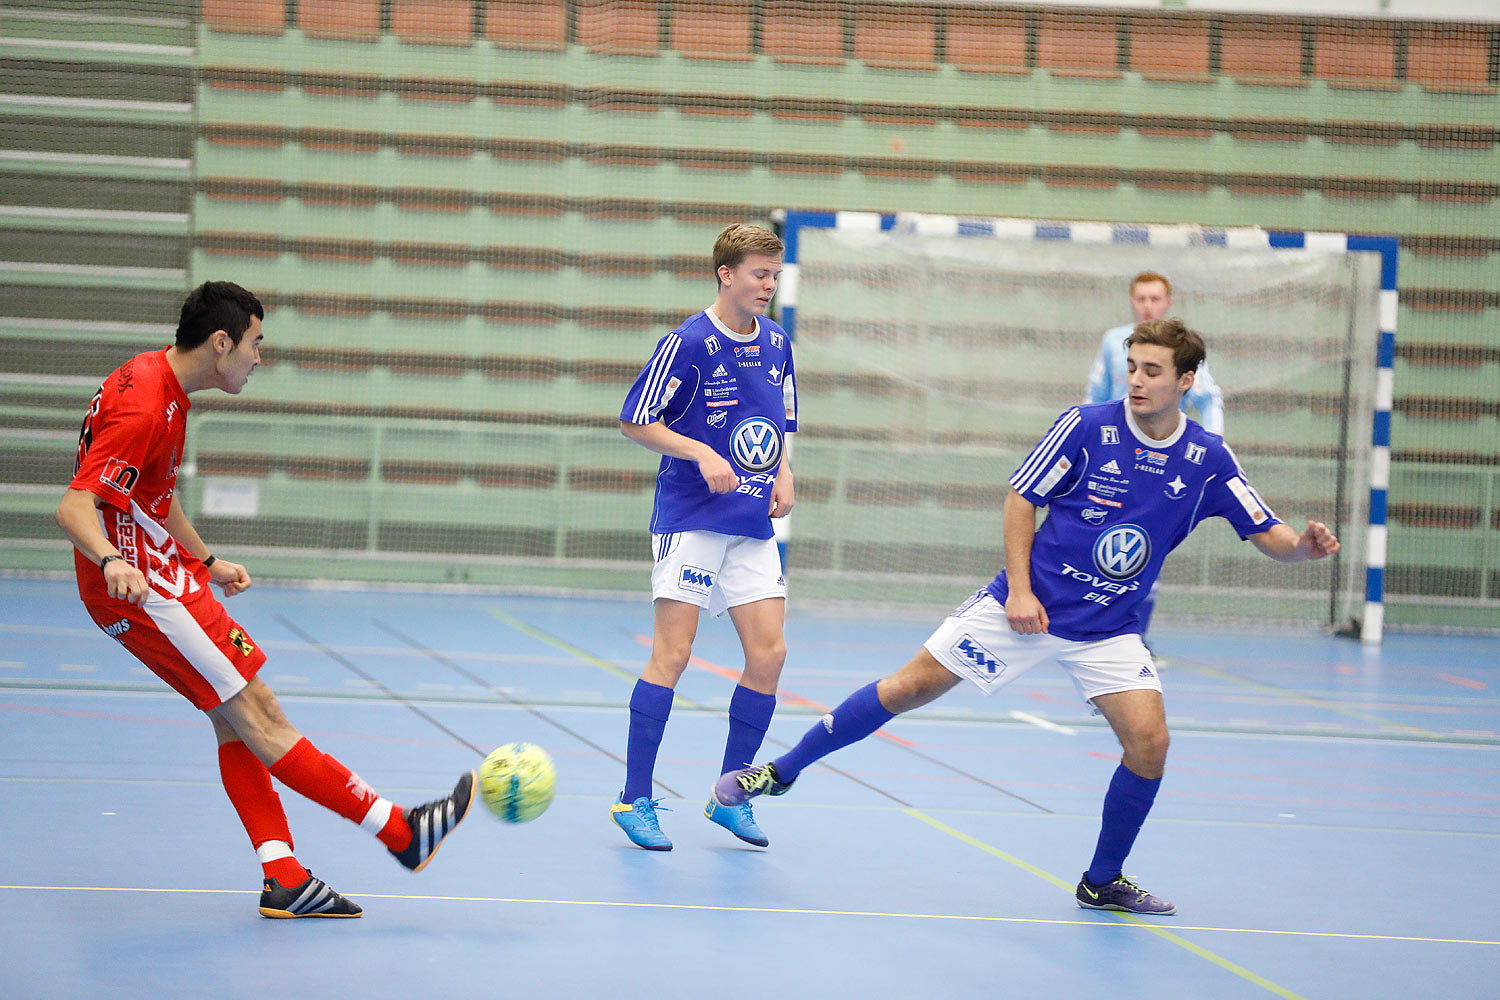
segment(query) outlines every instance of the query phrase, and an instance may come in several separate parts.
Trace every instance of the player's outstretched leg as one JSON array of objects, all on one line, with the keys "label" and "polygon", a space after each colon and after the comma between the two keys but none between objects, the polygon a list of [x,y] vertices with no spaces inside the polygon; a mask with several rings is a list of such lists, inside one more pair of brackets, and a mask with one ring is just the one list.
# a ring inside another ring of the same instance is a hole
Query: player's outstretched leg
[{"label": "player's outstretched leg", "polygon": [[[406,810],[381,796],[334,757],[319,750],[287,721],[273,692],[256,676],[239,692],[210,712],[218,732],[222,723],[240,737],[272,776],[299,794],[340,815],[375,835],[404,866],[418,872],[428,863],[442,841],[468,813],[477,781],[474,770],[465,771],[449,796]],[[292,879],[277,875],[277,883],[285,885]]]},{"label": "player's outstretched leg", "polygon": [[259,906],[260,915],[270,918],[285,919],[308,917],[356,918],[362,915],[361,907],[333,890],[309,871],[308,876],[301,884],[285,888],[272,876],[264,880]]},{"label": "player's outstretched leg", "polygon": [[466,816],[472,803],[477,782],[475,771],[469,770],[463,774],[448,795],[404,811],[404,818],[411,832],[410,841],[403,849],[389,848],[391,854],[405,867],[413,871],[421,871],[432,859],[443,840]]},{"label": "player's outstretched leg", "polygon": [[722,776],[714,786],[714,799],[723,806],[736,806],[760,794],[780,795],[784,793],[804,768],[832,752],[866,737],[875,732],[896,715],[882,704],[878,692],[879,682],[873,682],[855,692],[805,732],[799,743],[788,752],[769,764],[730,772]]}]

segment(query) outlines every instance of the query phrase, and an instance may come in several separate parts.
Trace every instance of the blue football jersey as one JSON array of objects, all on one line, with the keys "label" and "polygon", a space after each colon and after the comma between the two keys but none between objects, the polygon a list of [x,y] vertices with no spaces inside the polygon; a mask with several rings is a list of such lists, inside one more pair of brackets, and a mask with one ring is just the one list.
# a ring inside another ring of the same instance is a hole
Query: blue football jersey
[{"label": "blue football jersey", "polygon": [[758,316],[756,333],[744,337],[726,328],[709,309],[692,316],[661,341],[629,391],[619,419],[645,425],[658,420],[682,435],[706,443],[730,462],[741,482],[737,491],[726,494],[712,494],[694,461],[664,455],[660,464],[650,529],[654,533],[704,530],[745,537],[768,538],[774,536],[769,514],[771,490],[785,450],[785,434],[796,430],[796,398],[791,342],[779,324]]},{"label": "blue football jersey", "polygon": [[[1050,619],[1049,633],[1071,640],[1092,640],[1141,631],[1139,608],[1159,575],[1164,559],[1204,518],[1225,517],[1243,539],[1281,523],[1255,491],[1222,438],[1184,416],[1171,438],[1157,442],[1139,431],[1123,400],[1078,406],[1063,413],[1012,476],[1009,484],[1028,501],[1050,512],[1036,533],[1031,560],[1031,586]],[[1002,605],[1009,594],[1003,570],[986,588]]]}]

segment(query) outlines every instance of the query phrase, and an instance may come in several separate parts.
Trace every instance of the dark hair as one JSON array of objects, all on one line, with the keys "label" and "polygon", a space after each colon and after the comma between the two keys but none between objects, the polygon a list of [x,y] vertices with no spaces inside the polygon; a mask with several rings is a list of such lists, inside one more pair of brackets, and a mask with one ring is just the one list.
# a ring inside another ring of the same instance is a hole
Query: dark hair
[{"label": "dark hair", "polygon": [[1178,318],[1139,322],[1125,342],[1127,349],[1134,344],[1146,344],[1166,347],[1172,351],[1174,365],[1178,376],[1191,372],[1195,372],[1206,359],[1206,348],[1199,334],[1189,328]]},{"label": "dark hair", "polygon": [[250,325],[252,316],[264,320],[264,308],[256,296],[239,285],[224,281],[210,281],[200,285],[189,294],[183,305],[176,333],[175,346],[181,350],[191,350],[202,344],[216,331],[224,330],[236,345]]}]

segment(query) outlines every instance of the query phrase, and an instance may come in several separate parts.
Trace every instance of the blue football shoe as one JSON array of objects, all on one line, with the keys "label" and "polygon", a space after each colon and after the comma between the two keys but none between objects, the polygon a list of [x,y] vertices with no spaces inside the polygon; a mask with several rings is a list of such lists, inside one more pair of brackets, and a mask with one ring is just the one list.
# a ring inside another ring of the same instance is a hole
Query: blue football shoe
[{"label": "blue football shoe", "polygon": [[643,795],[627,805],[621,799],[612,805],[610,816],[613,822],[623,830],[634,844],[646,850],[669,851],[674,847],[671,841],[661,830],[657,817],[658,802]]},{"label": "blue football shoe", "polygon": [[704,814],[707,819],[724,828],[740,839],[755,846],[764,847],[769,846],[769,841],[757,824],[750,803],[745,801],[733,806],[721,804],[716,792],[712,791],[704,809]]}]

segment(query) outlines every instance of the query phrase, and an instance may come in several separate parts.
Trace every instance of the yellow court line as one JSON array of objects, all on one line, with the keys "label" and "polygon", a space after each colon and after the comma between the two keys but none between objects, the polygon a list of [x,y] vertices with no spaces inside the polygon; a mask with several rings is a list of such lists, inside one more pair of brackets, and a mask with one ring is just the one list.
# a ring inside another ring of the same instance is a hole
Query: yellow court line
[{"label": "yellow court line", "polygon": [[[498,609],[490,608],[489,613],[503,623],[536,639],[568,653],[589,664],[603,669],[619,677],[633,682],[638,679],[636,675],[621,669],[608,661],[571,644],[565,640],[528,624]],[[702,708],[700,704],[674,692],[674,704],[682,707],[695,709]]]},{"label": "yellow court line", "polygon": [[[1139,926],[1221,968],[1287,1000],[1305,1000],[1305,998],[1174,933],[1131,913],[1108,910],[1109,915]],[[1076,887],[1054,875],[949,826],[915,809],[905,809],[907,814],[961,841],[1002,859],[1071,893]]]},{"label": "yellow court line", "polygon": [[[379,893],[360,892],[356,890],[348,894],[364,899],[515,904],[774,914],[802,916],[857,917],[1067,926],[1108,927],[1157,931],[1161,929],[1145,921],[1102,923],[1092,919],[1077,920],[979,915],[738,906],[622,901]],[[1181,930],[1421,943],[1500,946],[1500,940],[1451,939],[1405,936],[1184,925],[1176,925]],[[0,890],[202,894],[258,895],[259,890],[187,888],[20,885],[0,885]],[[1110,913],[1123,918],[1131,915]]]},{"label": "yellow court line", "polygon": [[571,644],[562,639],[528,624],[500,610],[491,608],[488,613],[508,626],[567,653],[592,665],[598,667],[627,680],[636,680],[635,676],[617,667],[608,661]]}]

